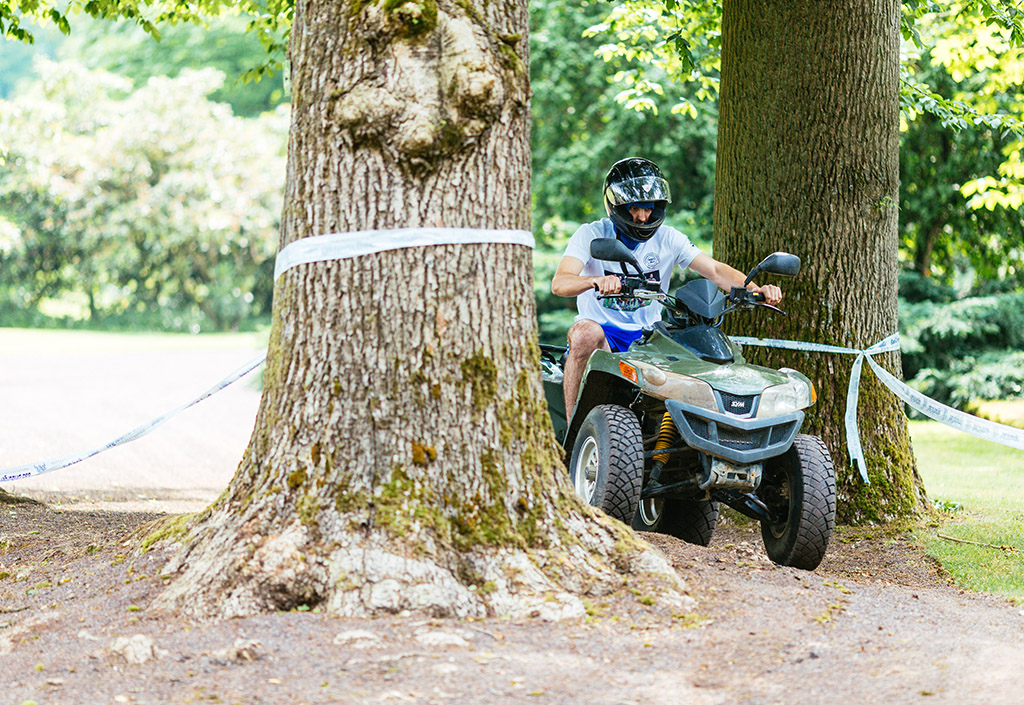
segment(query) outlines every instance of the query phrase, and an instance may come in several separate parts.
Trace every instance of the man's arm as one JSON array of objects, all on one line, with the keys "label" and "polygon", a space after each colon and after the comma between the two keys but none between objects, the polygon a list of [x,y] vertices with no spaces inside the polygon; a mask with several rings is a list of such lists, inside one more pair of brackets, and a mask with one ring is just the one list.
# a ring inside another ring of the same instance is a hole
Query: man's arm
[{"label": "man's arm", "polygon": [[579,276],[585,263],[574,257],[567,255],[562,257],[551,283],[551,290],[553,294],[565,297],[574,297],[596,287],[601,294],[613,294],[618,292],[621,287],[620,279],[615,275],[595,276]]},{"label": "man's arm", "polygon": [[[723,290],[728,291],[733,287],[742,287],[746,275],[732,267],[701,253],[696,256],[688,267],[714,283]],[[760,293],[764,295],[766,303],[776,305],[782,300],[782,293],[780,287],[773,285],[758,286],[753,282],[747,285],[747,289],[755,293]]]}]

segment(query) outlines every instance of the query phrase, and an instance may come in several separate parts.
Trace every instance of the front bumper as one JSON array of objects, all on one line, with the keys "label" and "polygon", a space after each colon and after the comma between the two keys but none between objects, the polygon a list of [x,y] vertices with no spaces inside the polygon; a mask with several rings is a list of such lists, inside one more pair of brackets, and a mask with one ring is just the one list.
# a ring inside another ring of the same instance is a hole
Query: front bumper
[{"label": "front bumper", "polygon": [[686,444],[709,455],[723,459],[737,465],[756,463],[788,451],[805,418],[802,410],[767,418],[747,418],[713,411],[674,400],[666,400],[665,405]]}]

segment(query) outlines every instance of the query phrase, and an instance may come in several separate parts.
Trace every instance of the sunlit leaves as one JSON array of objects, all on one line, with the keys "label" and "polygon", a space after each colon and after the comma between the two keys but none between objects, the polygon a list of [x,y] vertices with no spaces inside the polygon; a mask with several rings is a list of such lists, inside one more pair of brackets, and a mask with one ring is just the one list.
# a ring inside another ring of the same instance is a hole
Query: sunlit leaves
[{"label": "sunlit leaves", "polygon": [[0,36],[29,43],[34,41],[32,23],[52,23],[64,34],[70,34],[74,16],[83,14],[94,18],[132,22],[156,39],[161,37],[160,27],[185,23],[203,24],[208,19],[226,13],[241,13],[250,17],[250,30],[257,35],[268,54],[267,61],[252,70],[251,78],[280,69],[283,60],[288,34],[294,14],[294,0],[244,0],[238,3],[227,0],[170,0],[165,2],[157,0],[27,0],[0,0]]},{"label": "sunlit leaves", "polygon": [[998,208],[1019,209],[1024,201],[1024,176],[1020,169],[1020,157],[1024,136],[1024,18],[1019,2],[1005,0],[963,0],[948,7],[946,12],[921,25],[933,44],[931,60],[945,68],[960,85],[960,90],[949,99],[941,102],[933,112],[943,117],[944,121],[959,127],[975,128],[979,126],[995,129],[1004,135],[1014,135],[1018,140],[1005,148],[1006,159],[996,173],[964,183],[962,192],[971,207],[992,210]]},{"label": "sunlit leaves", "polygon": [[631,65],[632,71],[620,73],[617,79],[626,85],[618,99],[627,107],[638,110],[652,110],[657,103],[650,94],[662,95],[667,87],[672,94],[681,94],[678,84],[697,85],[697,90],[677,98],[678,102],[672,109],[672,113],[692,115],[697,111],[692,98],[703,101],[717,99],[721,26],[721,7],[719,2],[692,0],[629,0],[615,6],[603,21],[588,28],[585,35],[599,37],[605,42],[597,51],[606,61],[619,60]]},{"label": "sunlit leaves", "polygon": [[960,189],[964,196],[969,198],[968,205],[973,208],[984,208],[991,211],[997,208],[1020,210],[1024,205],[1024,163],[1021,142],[1017,142],[1008,149],[1008,160],[999,166],[998,177],[988,176],[968,182]]},{"label": "sunlit leaves", "polygon": [[224,78],[215,71],[185,72],[178,79],[154,78],[136,89],[124,78],[66,63],[42,63],[39,81],[15,100],[0,103],[0,144],[7,144],[5,169],[0,170],[0,211],[9,252],[0,254],[0,293],[7,302],[32,307],[44,298],[77,293],[87,298],[93,316],[110,316],[130,310],[172,317],[163,323],[175,328],[174,320],[201,323],[202,327],[228,328],[268,308],[283,184],[286,114],[268,114],[259,120],[234,118],[226,105],[209,102],[206,97]]}]

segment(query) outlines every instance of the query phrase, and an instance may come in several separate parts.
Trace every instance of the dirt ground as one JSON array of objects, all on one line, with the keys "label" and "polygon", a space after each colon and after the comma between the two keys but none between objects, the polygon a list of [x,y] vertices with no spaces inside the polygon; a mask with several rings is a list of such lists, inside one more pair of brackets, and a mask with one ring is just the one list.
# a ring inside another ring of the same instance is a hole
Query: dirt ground
[{"label": "dirt ground", "polygon": [[142,511],[96,511],[97,498],[85,496],[55,504],[0,505],[0,703],[74,703],[585,703],[592,705],[703,703],[1021,703],[1020,684],[1024,671],[1024,613],[1008,601],[961,591],[904,535],[841,529],[823,564],[813,573],[773,566],[764,555],[756,527],[729,523],[718,530],[710,548],[695,547],[666,536],[647,535],[685,577],[698,606],[693,614],[674,615],[631,592],[592,605],[590,617],[559,623],[494,619],[468,622],[399,617],[358,620],[296,611],[201,625],[146,609],[161,587],[160,570],[170,553],[133,554],[126,543],[133,529],[161,514]]},{"label": "dirt ground", "polygon": [[[418,618],[341,619],[311,612],[292,612],[199,625],[147,609],[162,586],[158,575],[169,553],[132,554],[128,537],[136,527],[166,512],[196,511],[218,495],[231,476],[252,429],[259,393],[243,382],[178,416],[150,435],[69,469],[3,486],[46,503],[0,505],[0,705],[80,703],[429,703],[638,705],[764,703],[1024,703],[1024,614],[1005,600],[960,592],[904,535],[840,530],[823,564],[813,573],[775,567],[765,559],[756,527],[721,526],[710,548],[697,548],[663,536],[650,536],[685,578],[698,605],[693,614],[675,615],[640,593],[594,603],[589,617],[564,623],[518,622],[497,618],[473,622],[437,621]],[[91,448],[194,397],[258,352],[259,342],[236,338],[126,336],[0,329],[0,468]]]}]

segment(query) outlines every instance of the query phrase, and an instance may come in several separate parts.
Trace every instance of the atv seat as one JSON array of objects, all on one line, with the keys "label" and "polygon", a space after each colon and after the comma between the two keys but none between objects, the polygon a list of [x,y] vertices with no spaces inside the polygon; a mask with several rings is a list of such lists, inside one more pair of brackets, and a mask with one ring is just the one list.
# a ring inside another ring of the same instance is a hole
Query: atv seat
[{"label": "atv seat", "polygon": [[567,346],[559,346],[544,344],[540,344],[540,347],[543,361],[551,363],[555,365],[560,369],[564,369],[567,351]]}]

